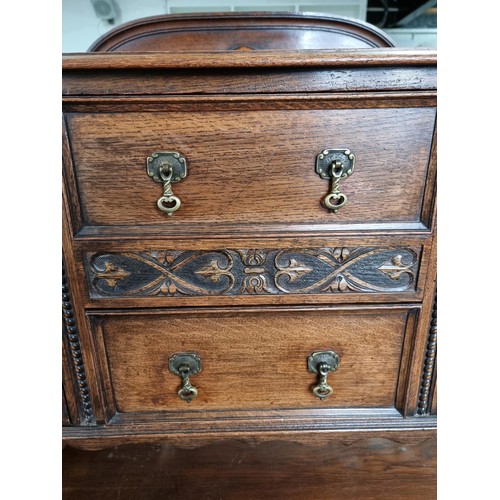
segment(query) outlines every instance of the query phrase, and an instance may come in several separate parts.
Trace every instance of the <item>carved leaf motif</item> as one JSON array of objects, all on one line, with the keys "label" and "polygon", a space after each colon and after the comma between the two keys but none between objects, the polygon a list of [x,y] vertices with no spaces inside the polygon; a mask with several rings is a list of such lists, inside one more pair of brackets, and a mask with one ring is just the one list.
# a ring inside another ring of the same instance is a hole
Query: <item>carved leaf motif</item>
[{"label": "carved leaf motif", "polygon": [[336,260],[340,263],[347,259],[348,258],[350,253],[348,248],[347,248],[338,247],[333,250],[332,254],[335,260]]},{"label": "carved leaf motif", "polygon": [[165,282],[160,288],[160,290],[163,294],[168,295],[169,291],[169,288]]},{"label": "carved leaf motif", "polygon": [[290,281],[293,282],[304,275],[312,271],[313,269],[308,267],[304,264],[300,263],[295,259],[291,258],[288,266],[286,267],[278,268],[280,269],[278,273],[276,273],[275,280],[284,274],[288,276]]},{"label": "carved leaf motif", "polygon": [[211,281],[215,283],[221,282],[220,281],[221,276],[229,274],[227,270],[221,269],[218,264],[217,260],[213,259],[209,264],[205,266],[201,269],[194,272],[207,278]]},{"label": "carved leaf motif", "polygon": [[391,261],[384,264],[378,268],[379,271],[387,275],[390,279],[394,280],[398,280],[401,276],[403,274],[407,273],[413,276],[413,272],[411,268],[412,264],[406,265],[402,263],[402,255],[397,255],[392,257]]},{"label": "carved leaf motif", "polygon": [[348,288],[348,284],[346,280],[343,275],[338,275],[335,280],[328,288],[330,291],[334,292],[338,292],[338,291],[342,292],[346,290]]},{"label": "carved leaf motif", "polygon": [[177,292],[177,288],[176,288],[175,284],[171,283],[168,287],[168,290],[171,294],[175,294]]},{"label": "carved leaf motif", "polygon": [[340,291],[344,291],[346,290],[348,286],[346,281],[344,277],[343,276],[339,276],[338,285],[338,287]]},{"label": "carved leaf motif", "polygon": [[96,272],[96,277],[106,280],[107,284],[111,287],[115,287],[118,281],[127,277],[130,273],[124,270],[111,262],[107,261],[104,265],[104,271]]},{"label": "carved leaf motif", "polygon": [[154,258],[161,264],[165,265],[166,264],[171,264],[174,260],[174,256],[170,253],[172,252],[161,250],[163,251],[153,251],[149,254]]}]

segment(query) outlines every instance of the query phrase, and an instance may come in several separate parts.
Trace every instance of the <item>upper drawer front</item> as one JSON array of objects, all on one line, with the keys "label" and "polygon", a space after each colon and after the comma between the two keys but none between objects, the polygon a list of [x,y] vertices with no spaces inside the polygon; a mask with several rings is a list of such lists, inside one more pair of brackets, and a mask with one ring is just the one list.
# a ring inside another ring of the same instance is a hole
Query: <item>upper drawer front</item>
[{"label": "upper drawer front", "polygon": [[[358,109],[189,112],[119,113],[70,113],[66,115],[77,188],[80,199],[83,228],[94,234],[111,230],[125,235],[155,231],[165,234],[194,231],[211,233],[248,226],[280,226],[338,230],[375,229],[423,229],[428,222],[421,220],[436,110],[431,107]],[[163,195],[163,184],[155,182],[146,174],[146,158],[160,151],[177,151],[187,159],[187,175],[183,180],[172,185],[174,195],[181,200],[181,207],[171,217],[158,209],[157,200]],[[336,214],[322,206],[322,200],[331,190],[331,181],[322,179],[315,171],[316,156],[327,148],[350,149],[356,156],[354,173],[340,182],[340,191],[348,197],[347,203]]]}]

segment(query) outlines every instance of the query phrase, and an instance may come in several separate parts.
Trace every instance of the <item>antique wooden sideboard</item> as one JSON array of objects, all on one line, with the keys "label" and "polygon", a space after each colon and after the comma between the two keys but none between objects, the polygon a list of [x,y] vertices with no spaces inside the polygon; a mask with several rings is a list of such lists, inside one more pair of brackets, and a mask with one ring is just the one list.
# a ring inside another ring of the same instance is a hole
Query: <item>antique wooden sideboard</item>
[{"label": "antique wooden sideboard", "polygon": [[[118,52],[66,55],[63,59],[63,178],[64,182],[63,345],[63,440],[73,448],[95,450],[117,445],[161,443],[196,447],[235,442],[253,445],[277,442],[313,450],[330,446],[367,446],[372,460],[382,460],[388,471],[406,461],[405,455],[426,448],[398,479],[404,498],[431,498],[434,485],[418,485],[418,473],[432,465],[435,457],[428,447],[436,432],[436,246],[435,191],[436,52],[390,48],[381,37],[375,47],[326,50],[253,50],[251,36],[232,51],[206,52]],[[336,467],[350,467],[357,454],[352,452],[337,458]],[[110,36],[96,45],[126,50]]]}]

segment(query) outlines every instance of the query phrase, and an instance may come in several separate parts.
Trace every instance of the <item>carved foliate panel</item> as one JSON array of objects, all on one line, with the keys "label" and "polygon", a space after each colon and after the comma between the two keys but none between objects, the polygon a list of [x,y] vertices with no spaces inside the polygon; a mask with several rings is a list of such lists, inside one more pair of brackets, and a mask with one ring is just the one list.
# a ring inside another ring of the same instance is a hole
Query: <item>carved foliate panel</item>
[{"label": "carved foliate panel", "polygon": [[268,294],[309,294],[401,292],[415,290],[415,283],[418,272],[420,249],[395,247],[370,247],[352,248],[341,247],[335,248],[281,249],[233,249],[198,251],[145,250],[140,252],[96,253],[86,254],[86,267],[91,297],[191,296],[209,296]]}]

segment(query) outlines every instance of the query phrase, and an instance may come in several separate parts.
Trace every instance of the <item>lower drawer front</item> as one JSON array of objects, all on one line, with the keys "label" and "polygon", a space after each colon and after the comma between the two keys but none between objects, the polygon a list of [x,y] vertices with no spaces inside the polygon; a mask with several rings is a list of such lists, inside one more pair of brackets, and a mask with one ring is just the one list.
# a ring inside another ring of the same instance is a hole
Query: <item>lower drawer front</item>
[{"label": "lower drawer front", "polygon": [[[236,312],[216,311],[137,313],[97,313],[91,316],[99,360],[108,394],[118,413],[182,410],[309,408],[314,407],[394,407],[408,318],[412,310],[401,307],[366,307],[357,309],[283,310],[240,311]],[[201,358],[202,370],[190,378],[190,383],[198,389],[198,395],[189,404],[178,396],[182,378],[169,371],[169,358],[175,353],[196,353]],[[307,359],[312,353],[332,349],[339,357],[339,368],[327,376],[334,393],[322,401],[311,392],[318,381],[318,376],[308,371]]]}]

